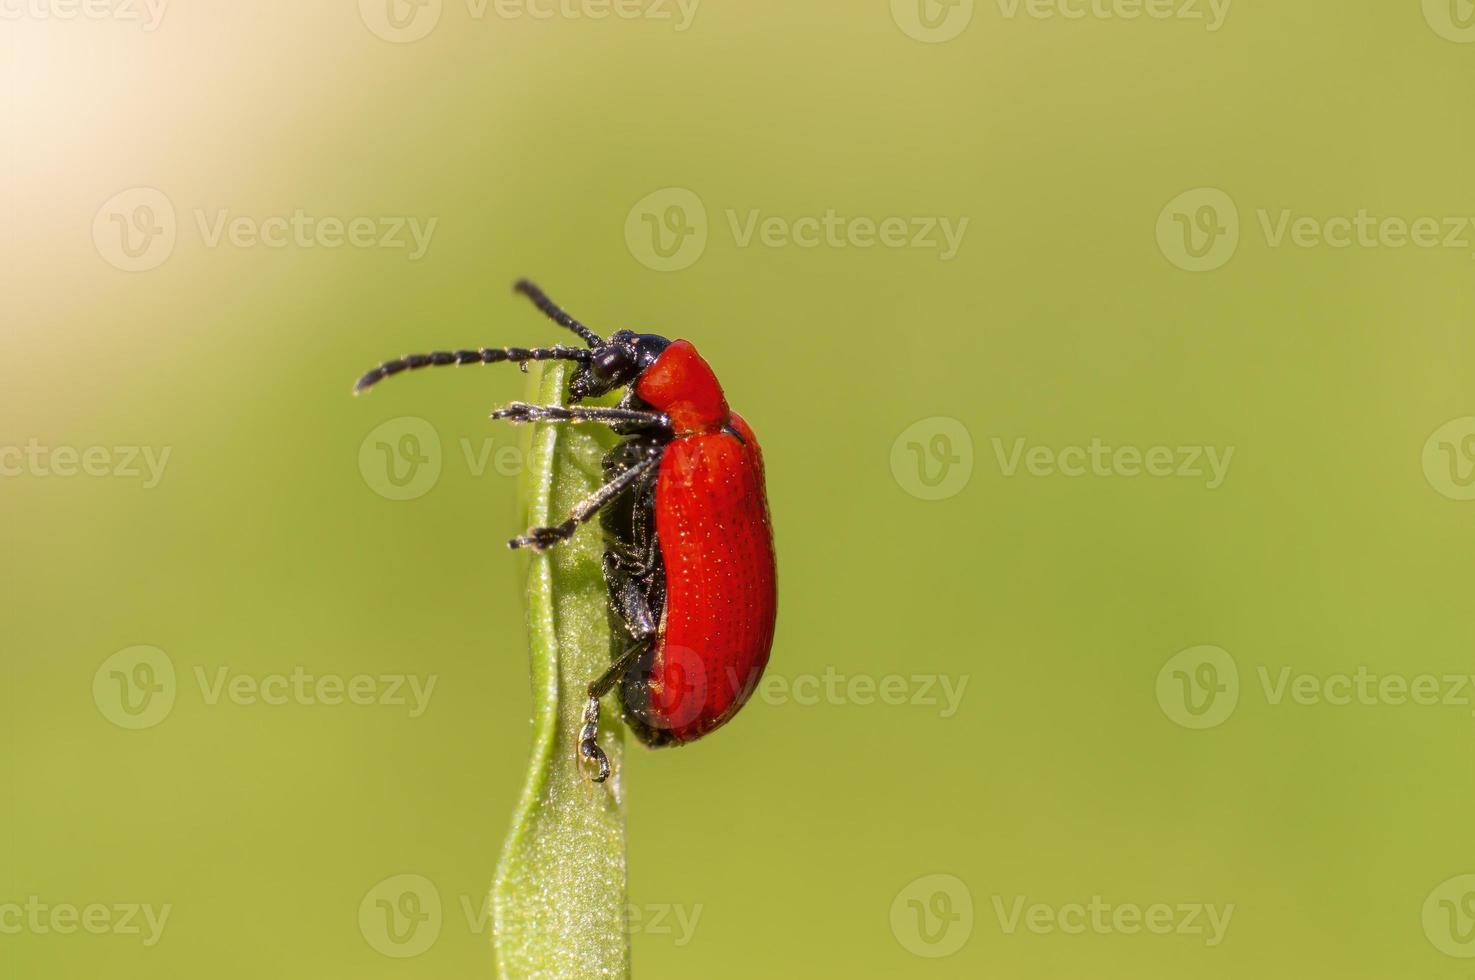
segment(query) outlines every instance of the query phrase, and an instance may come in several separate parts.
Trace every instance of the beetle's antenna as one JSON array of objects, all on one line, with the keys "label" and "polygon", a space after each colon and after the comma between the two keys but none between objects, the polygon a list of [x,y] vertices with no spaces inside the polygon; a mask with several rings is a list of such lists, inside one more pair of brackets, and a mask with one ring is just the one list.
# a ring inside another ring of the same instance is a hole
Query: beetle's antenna
[{"label": "beetle's antenna", "polygon": [[536,285],[527,279],[519,279],[514,286],[514,292],[527,296],[537,308],[556,323],[575,332],[591,347],[602,346],[605,342],[600,336],[572,317],[550,300],[546,294]]},{"label": "beetle's antenna", "polygon": [[474,350],[442,351],[410,355],[386,362],[366,373],[355,385],[354,392],[358,394],[385,378],[404,371],[430,366],[462,365],[475,363],[484,364],[507,362],[523,364],[530,361],[563,360],[587,363],[593,354],[588,350],[559,345],[549,348],[482,348]]}]

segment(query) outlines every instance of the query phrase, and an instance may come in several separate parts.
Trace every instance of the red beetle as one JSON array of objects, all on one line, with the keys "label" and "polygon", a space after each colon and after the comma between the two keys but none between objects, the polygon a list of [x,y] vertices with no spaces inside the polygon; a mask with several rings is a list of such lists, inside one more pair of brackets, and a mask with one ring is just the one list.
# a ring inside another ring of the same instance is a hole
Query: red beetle
[{"label": "red beetle", "polygon": [[[604,457],[605,483],[556,526],[535,528],[509,542],[511,548],[547,549],[571,537],[579,526],[599,514],[606,539],[604,566],[614,620],[634,641],[589,688],[578,753],[597,767],[594,782],[606,780],[611,768],[597,741],[600,699],[619,683],[627,724],[649,746],[680,745],[697,740],[729,721],[749,698],[769,659],[776,616],[776,567],[760,446],[747,422],[730,410],[715,374],[690,342],[620,329],[607,341],[557,307],[538,287],[523,279],[514,287],[557,323],[579,334],[589,348],[489,348],[412,355],[382,364],[358,380],[356,393],[400,371],[430,366],[568,359],[580,365],[570,383],[570,407],[513,403],[492,416],[515,422],[602,423],[625,437]],[[623,387],[628,389],[618,407],[581,407],[575,403]]]}]

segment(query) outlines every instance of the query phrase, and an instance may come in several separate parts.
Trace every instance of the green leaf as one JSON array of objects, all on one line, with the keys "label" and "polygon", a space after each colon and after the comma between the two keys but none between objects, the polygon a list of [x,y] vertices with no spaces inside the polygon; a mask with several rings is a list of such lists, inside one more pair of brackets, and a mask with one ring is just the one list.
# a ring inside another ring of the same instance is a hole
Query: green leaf
[{"label": "green leaf", "polygon": [[[629,976],[629,948],[626,919],[625,825],[621,765],[623,732],[612,697],[604,707],[600,740],[614,771],[604,784],[590,783],[580,771],[575,751],[588,683],[609,666],[611,653],[606,588],[601,565],[602,541],[596,528],[584,528],[569,541],[529,559],[527,590],[533,694],[533,747],[527,778],[498,868],[492,894],[497,966],[503,978],[617,978]],[[522,495],[527,526],[556,524],[602,481],[601,456],[616,438],[601,427],[539,424],[526,433]],[[533,368],[530,390],[537,404],[564,404],[570,365],[555,362]]]}]

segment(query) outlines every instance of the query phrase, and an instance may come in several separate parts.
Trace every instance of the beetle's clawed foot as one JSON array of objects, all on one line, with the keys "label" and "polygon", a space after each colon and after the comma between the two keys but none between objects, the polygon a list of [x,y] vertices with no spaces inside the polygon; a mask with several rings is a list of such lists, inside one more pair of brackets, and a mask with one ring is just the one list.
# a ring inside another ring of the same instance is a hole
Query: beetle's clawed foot
[{"label": "beetle's clawed foot", "polygon": [[568,539],[577,527],[574,521],[567,521],[562,524],[552,527],[538,527],[530,529],[526,534],[511,539],[508,543],[510,549],[531,548],[537,552],[541,552]]},{"label": "beetle's clawed foot", "polygon": [[[597,742],[599,723],[599,699],[592,697],[587,702],[584,714],[583,725],[580,730],[578,752],[581,767],[590,781],[596,783],[603,783],[611,775],[611,767],[607,757]],[[591,771],[589,766],[592,763],[596,771]]]}]

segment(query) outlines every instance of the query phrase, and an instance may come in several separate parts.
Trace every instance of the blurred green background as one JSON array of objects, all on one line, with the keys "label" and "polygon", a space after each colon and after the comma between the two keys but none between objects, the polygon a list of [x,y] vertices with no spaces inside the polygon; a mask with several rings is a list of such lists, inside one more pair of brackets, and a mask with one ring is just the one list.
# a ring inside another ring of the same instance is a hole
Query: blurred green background
[{"label": "blurred green background", "polygon": [[[732,726],[699,746],[627,756],[633,954],[636,976],[1469,977],[1475,968],[1475,766],[1471,674],[1475,524],[1475,193],[1470,180],[1475,13],[1467,1],[1208,5],[1207,0],[791,3],[458,0],[50,5],[5,6],[4,328],[0,335],[0,522],[5,805],[0,814],[0,972],[12,977],[477,977],[493,971],[481,909],[527,760],[529,695],[514,527],[517,433],[485,417],[525,383],[510,367],[423,374],[350,398],[359,372],[405,350],[569,340],[508,290],[524,274],[597,329],[652,329],[697,342],[764,443],[781,565],[780,624],[767,686]],[[405,958],[375,948],[373,890],[404,874],[442,906]],[[331,704],[281,686],[297,672],[395,703]],[[169,908],[162,933],[115,906]],[[435,687],[417,707],[404,676]]]}]

